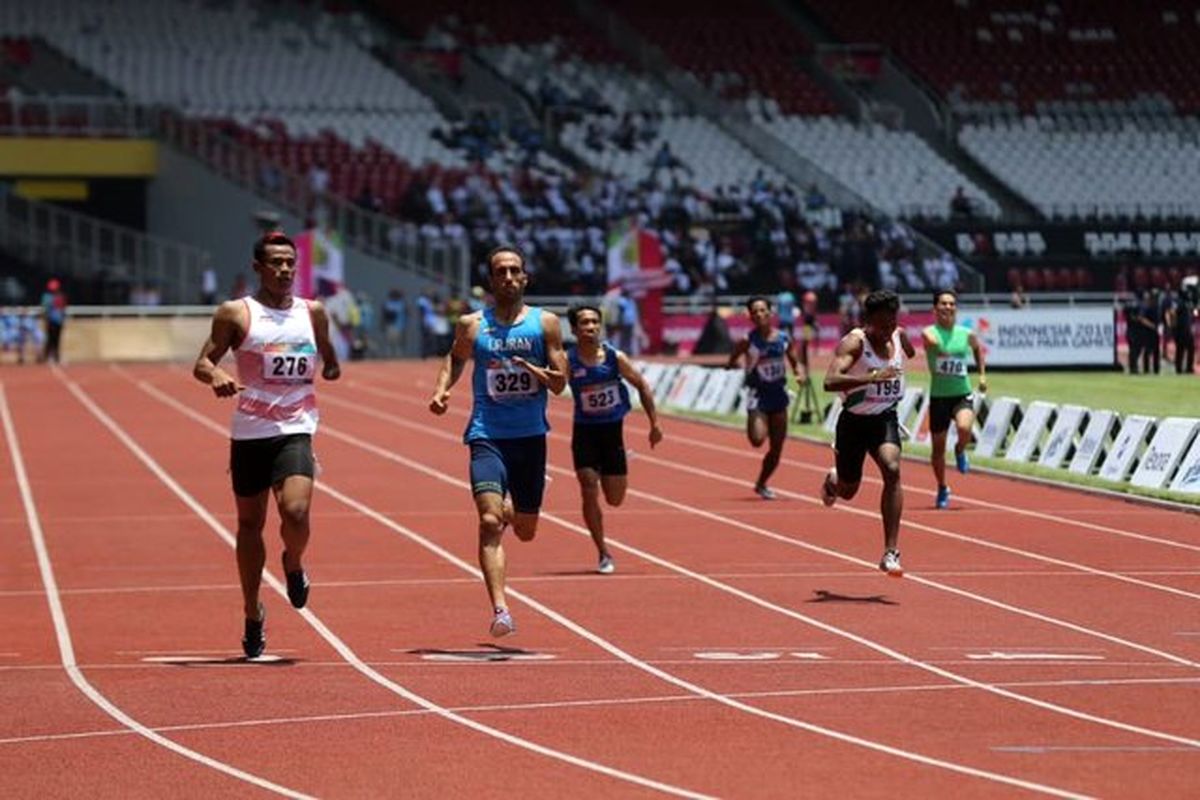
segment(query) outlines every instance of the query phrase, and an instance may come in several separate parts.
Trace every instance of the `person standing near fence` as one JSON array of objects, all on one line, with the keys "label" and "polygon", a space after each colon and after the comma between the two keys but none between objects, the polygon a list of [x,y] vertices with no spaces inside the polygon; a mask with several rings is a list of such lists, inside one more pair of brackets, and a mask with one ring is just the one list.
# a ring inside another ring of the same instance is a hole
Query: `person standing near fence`
[{"label": "person standing near fence", "polygon": [[66,294],[62,289],[60,281],[56,278],[52,278],[47,282],[46,289],[41,298],[41,304],[43,319],[45,326],[45,344],[41,361],[59,363],[61,358],[60,351],[61,338],[66,319],[68,306]]}]

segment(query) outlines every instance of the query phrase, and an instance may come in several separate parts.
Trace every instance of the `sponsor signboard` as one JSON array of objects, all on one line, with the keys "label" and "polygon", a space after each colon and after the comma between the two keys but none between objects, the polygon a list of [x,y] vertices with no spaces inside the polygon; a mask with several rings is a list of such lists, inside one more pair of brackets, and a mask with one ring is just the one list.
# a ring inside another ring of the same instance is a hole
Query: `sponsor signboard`
[{"label": "sponsor signboard", "polygon": [[1160,422],[1152,441],[1143,454],[1130,481],[1132,485],[1149,488],[1161,488],[1167,483],[1200,425],[1200,420],[1183,418],[1166,418]]},{"label": "sponsor signboard", "polygon": [[1041,443],[1042,438],[1057,408],[1056,404],[1035,400],[1026,410],[1016,433],[1006,451],[1005,460],[1015,462],[1028,462]]},{"label": "sponsor signboard", "polygon": [[1170,487],[1172,491],[1194,494],[1200,494],[1200,435],[1193,440],[1191,448],[1183,459],[1181,464]]},{"label": "sponsor signboard", "polygon": [[1064,405],[1059,408],[1056,419],[1038,461],[1040,466],[1056,468],[1062,467],[1075,443],[1075,439],[1088,415],[1088,408],[1076,405]]},{"label": "sponsor signboard", "polygon": [[1014,415],[1019,409],[1019,400],[1009,397],[1001,397],[991,403],[986,421],[976,443],[976,451],[978,455],[990,457],[996,455],[1004,443],[1012,424]]},{"label": "sponsor signboard", "polygon": [[1110,481],[1121,481],[1127,477],[1134,462],[1138,456],[1142,445],[1151,430],[1155,420],[1150,417],[1134,415],[1127,418],[1108,452],[1100,468],[1099,476]]},{"label": "sponsor signboard", "polygon": [[1089,416],[1089,421],[1077,447],[1069,467],[1069,471],[1078,474],[1088,475],[1092,473],[1104,450],[1105,445],[1118,423],[1117,413],[1110,410],[1091,410]]},{"label": "sponsor signboard", "polygon": [[1115,312],[1111,307],[1041,306],[1021,309],[962,309],[959,313],[961,323],[973,329],[985,349],[988,367],[1100,367],[1116,365],[1116,335]]},{"label": "sponsor signboard", "polygon": [[666,398],[664,405],[673,408],[686,410],[691,408],[708,376],[709,370],[695,365],[686,365],[681,368],[676,375]]}]

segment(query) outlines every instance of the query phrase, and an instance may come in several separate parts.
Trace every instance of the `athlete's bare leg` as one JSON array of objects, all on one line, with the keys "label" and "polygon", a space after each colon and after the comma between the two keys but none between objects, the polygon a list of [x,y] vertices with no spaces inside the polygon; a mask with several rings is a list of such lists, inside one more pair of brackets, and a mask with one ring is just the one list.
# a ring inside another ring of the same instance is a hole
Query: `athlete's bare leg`
[{"label": "athlete's bare leg", "polygon": [[490,492],[475,494],[475,502],[479,516],[479,540],[478,559],[492,607],[496,609],[506,609],[505,585],[506,581],[506,556],[501,542],[504,526],[504,500],[501,494]]},{"label": "athlete's bare leg", "polygon": [[236,506],[238,521],[236,540],[236,557],[244,604],[244,612],[246,619],[260,620],[259,603],[259,594],[263,569],[265,564],[265,550],[263,536],[268,504],[268,490],[251,497],[236,497]]},{"label": "athlete's bare leg", "polygon": [[900,478],[900,446],[885,442],[872,452],[872,456],[879,468],[884,485],[881,497],[881,514],[883,522],[885,549],[898,549],[898,534],[903,505],[903,494]]}]

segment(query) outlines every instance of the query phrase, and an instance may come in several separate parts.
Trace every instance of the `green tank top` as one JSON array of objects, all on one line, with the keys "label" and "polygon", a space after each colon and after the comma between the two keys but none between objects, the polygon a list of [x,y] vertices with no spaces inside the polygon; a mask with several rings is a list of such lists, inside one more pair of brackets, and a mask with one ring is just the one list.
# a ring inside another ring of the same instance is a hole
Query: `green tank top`
[{"label": "green tank top", "polygon": [[935,324],[925,328],[926,332],[932,331],[939,343],[937,348],[926,347],[926,358],[932,378],[930,397],[950,397],[970,394],[972,390],[968,374],[968,367],[971,351],[969,343],[970,329],[963,326],[956,325],[948,331]]}]

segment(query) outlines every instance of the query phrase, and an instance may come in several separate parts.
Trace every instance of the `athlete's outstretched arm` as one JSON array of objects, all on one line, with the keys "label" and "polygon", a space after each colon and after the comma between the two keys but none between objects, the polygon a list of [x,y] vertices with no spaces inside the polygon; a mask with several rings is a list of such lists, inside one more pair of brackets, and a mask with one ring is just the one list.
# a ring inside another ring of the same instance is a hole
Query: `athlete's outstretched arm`
[{"label": "athlete's outstretched arm", "polygon": [[641,372],[633,364],[623,352],[618,350],[617,354],[618,366],[621,377],[631,384],[638,392],[641,404],[650,424],[649,441],[652,449],[662,440],[663,434],[659,425],[653,393]]},{"label": "athlete's outstretched arm", "polygon": [[542,311],[542,319],[545,341],[547,366],[543,367],[529,363],[526,359],[515,355],[511,359],[513,363],[529,371],[541,383],[555,394],[560,394],[564,391],[567,381],[568,363],[562,340],[561,324],[557,315],[547,311]]},{"label": "athlete's outstretched arm", "polygon": [[210,385],[216,397],[227,397],[235,395],[243,389],[234,377],[217,365],[230,349],[240,344],[244,331],[241,315],[244,304],[235,300],[222,303],[214,312],[210,334],[203,345],[193,369],[193,376],[201,382]]},{"label": "athlete's outstretched arm", "polygon": [[904,327],[899,327],[899,338],[901,347],[908,358],[914,358],[916,353],[915,348],[908,336],[907,331]]},{"label": "athlete's outstretched arm", "polygon": [[309,301],[310,316],[312,320],[316,344],[323,363],[322,372],[322,377],[328,380],[337,380],[340,376],[340,365],[336,351],[329,337],[329,323],[328,314],[324,306],[318,301]]},{"label": "athlete's outstretched arm", "polygon": [[979,375],[978,383],[979,391],[983,393],[987,393],[986,361],[984,348],[975,333],[971,332],[968,338],[968,342],[973,352]]},{"label": "athlete's outstretched arm", "polygon": [[787,346],[785,350],[785,355],[798,382],[802,384],[808,380],[808,371],[806,366],[800,364],[796,349],[797,345],[795,340],[789,337]]},{"label": "athlete's outstretched arm", "polygon": [[456,323],[454,341],[442,364],[435,382],[435,388],[428,407],[434,414],[441,415],[447,410],[451,387],[459,380],[467,361],[471,358],[480,314],[477,312],[460,316]]}]

